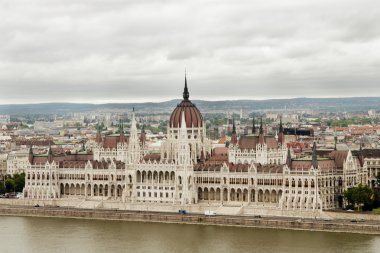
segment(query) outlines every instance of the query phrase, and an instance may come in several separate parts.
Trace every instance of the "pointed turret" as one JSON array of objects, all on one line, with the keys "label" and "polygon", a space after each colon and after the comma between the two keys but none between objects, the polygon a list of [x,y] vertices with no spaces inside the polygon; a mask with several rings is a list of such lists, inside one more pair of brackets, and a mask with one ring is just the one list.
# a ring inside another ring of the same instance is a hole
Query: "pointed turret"
[{"label": "pointed turret", "polygon": [[291,156],[290,147],[288,147],[287,156],[286,163],[289,169],[291,166],[292,161]]},{"label": "pointed turret", "polygon": [[284,134],[282,122],[282,115],[280,118],[279,132],[278,137],[278,141],[282,146],[284,143]]},{"label": "pointed turret", "polygon": [[48,154],[48,161],[50,164],[53,160],[53,153],[51,147],[51,143],[49,143]]},{"label": "pointed turret", "polygon": [[259,142],[262,146],[265,142],[264,135],[263,127],[263,124],[262,117],[260,119],[259,137]]},{"label": "pointed turret", "polygon": [[231,139],[231,143],[235,145],[237,144],[237,139],[236,128],[234,118],[233,116],[233,126]]},{"label": "pointed turret", "polygon": [[253,115],[252,128],[252,134],[255,134],[256,132],[255,119]]},{"label": "pointed turret", "polygon": [[279,133],[283,133],[283,128],[282,119],[282,115],[280,118],[279,132]]},{"label": "pointed turret", "polygon": [[314,140],[312,151],[312,165],[315,169],[318,168],[318,163],[316,149],[317,149],[316,147],[316,143]]},{"label": "pointed turret", "polygon": [[138,137],[137,128],[137,124],[135,116],[135,112],[134,108],[133,108],[131,124],[130,131],[130,142],[133,141],[131,142],[135,142],[137,143],[139,138]]},{"label": "pointed turret", "polygon": [[29,148],[29,152],[28,159],[31,165],[32,163],[33,165],[33,161],[34,157],[32,143]]},{"label": "pointed turret", "polygon": [[186,72],[185,73],[185,85],[183,95],[183,99],[186,101],[190,100],[189,99],[189,93],[187,85],[187,81]]},{"label": "pointed turret", "polygon": [[182,111],[181,123],[180,128],[180,137],[184,139],[187,139],[187,131],[185,117],[185,113],[186,112]]},{"label": "pointed turret", "polygon": [[336,152],[337,148],[337,135],[335,130],[334,135],[334,149]]}]

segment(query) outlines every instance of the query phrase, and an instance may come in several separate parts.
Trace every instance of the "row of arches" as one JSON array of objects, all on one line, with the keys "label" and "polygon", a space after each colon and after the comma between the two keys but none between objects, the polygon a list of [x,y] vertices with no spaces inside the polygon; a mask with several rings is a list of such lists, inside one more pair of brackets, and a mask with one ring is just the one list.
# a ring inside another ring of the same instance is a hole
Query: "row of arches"
[{"label": "row of arches", "polygon": [[[45,176],[45,173],[41,173],[41,174],[37,172],[38,173],[31,172],[33,173],[28,173],[27,175],[27,179],[30,180],[45,180],[45,179],[49,180],[50,178],[50,174],[48,171]],[[53,173],[55,172],[51,173],[51,179],[54,180],[55,180],[55,173]]]},{"label": "row of arches", "polygon": [[198,195],[198,201],[217,201],[230,202],[228,201],[235,202],[249,202],[272,203],[278,203],[278,202],[282,195],[282,190],[277,190],[261,189],[257,190],[251,189],[250,191],[244,187],[244,189],[240,188],[224,188],[222,189],[218,187],[214,188],[215,187],[198,187],[197,193]]},{"label": "row of arches", "polygon": [[100,197],[115,198],[121,198],[123,193],[124,188],[125,187],[119,184],[118,185],[112,184],[86,184],[88,185],[76,183],[78,184],[71,183],[71,184],[67,183],[65,184],[61,183],[60,186],[60,196],[63,197],[77,196],[92,197],[97,197],[102,196]]},{"label": "row of arches", "polygon": [[137,183],[156,184],[158,183],[163,184],[175,184],[175,172],[173,171],[169,172],[169,171],[162,172],[164,171],[142,171],[138,170],[136,173],[136,177]]}]

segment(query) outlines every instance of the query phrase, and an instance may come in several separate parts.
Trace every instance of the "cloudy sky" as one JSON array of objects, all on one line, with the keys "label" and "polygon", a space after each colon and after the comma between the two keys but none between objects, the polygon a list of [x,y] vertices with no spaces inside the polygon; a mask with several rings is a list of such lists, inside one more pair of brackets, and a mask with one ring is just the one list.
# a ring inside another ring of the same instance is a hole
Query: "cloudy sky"
[{"label": "cloudy sky", "polygon": [[181,97],[186,67],[191,99],[252,99],[309,97],[380,96],[380,5],[378,0],[319,0],[315,1],[299,0],[264,1],[260,0],[100,0],[0,0],[0,104],[12,103],[63,102],[90,102],[94,103],[113,102],[159,101]]}]

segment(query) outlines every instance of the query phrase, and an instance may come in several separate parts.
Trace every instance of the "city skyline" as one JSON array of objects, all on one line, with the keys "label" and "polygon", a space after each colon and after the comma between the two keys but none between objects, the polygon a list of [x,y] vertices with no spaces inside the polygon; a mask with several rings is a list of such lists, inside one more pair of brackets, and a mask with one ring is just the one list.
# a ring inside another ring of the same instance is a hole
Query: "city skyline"
[{"label": "city skyline", "polygon": [[32,4],[27,1],[5,1],[0,6],[0,12],[5,22],[0,27],[1,38],[4,44],[0,51],[0,104],[59,102],[85,102],[92,103],[165,101],[177,98],[178,91],[182,90],[185,67],[187,70],[191,99],[211,100],[238,99],[250,99],[254,100],[303,97],[339,97],[372,96],[380,93],[379,54],[375,49],[379,42],[379,12],[375,1],[316,1],[306,4],[301,1],[287,1],[279,3],[265,3],[258,1],[242,1],[237,5],[230,1],[187,1],[179,3],[175,1],[109,1],[105,2],[45,1],[40,0]]}]

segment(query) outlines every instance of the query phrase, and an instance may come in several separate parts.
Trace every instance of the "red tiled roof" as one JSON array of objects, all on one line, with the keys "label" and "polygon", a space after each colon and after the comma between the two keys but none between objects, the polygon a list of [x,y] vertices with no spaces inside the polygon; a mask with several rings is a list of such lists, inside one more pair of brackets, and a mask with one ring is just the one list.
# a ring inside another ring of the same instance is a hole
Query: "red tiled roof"
[{"label": "red tiled roof", "polygon": [[[259,142],[259,136],[251,136],[247,135],[249,136],[241,136],[239,139],[239,148],[242,149],[256,149],[256,146]],[[268,147],[269,148],[273,149],[278,148],[278,143],[275,137],[273,136],[264,136],[264,140]]]}]

